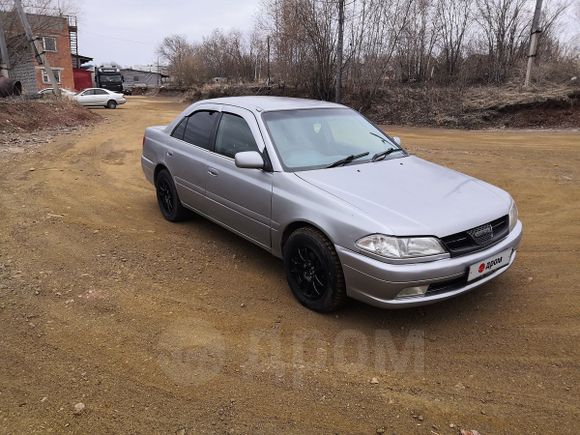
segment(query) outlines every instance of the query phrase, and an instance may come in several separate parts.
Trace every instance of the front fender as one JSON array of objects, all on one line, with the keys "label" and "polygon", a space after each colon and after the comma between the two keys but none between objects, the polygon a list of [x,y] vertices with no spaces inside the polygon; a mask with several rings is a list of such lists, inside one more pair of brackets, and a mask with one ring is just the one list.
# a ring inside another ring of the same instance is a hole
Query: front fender
[{"label": "front fender", "polygon": [[297,223],[303,223],[317,228],[328,237],[331,242],[355,250],[355,241],[367,234],[375,232],[382,227],[380,223],[374,221],[349,203],[310,184],[292,173],[276,172],[273,183],[272,202],[272,217],[271,221],[272,233],[272,254],[282,258],[282,244],[285,230]]}]

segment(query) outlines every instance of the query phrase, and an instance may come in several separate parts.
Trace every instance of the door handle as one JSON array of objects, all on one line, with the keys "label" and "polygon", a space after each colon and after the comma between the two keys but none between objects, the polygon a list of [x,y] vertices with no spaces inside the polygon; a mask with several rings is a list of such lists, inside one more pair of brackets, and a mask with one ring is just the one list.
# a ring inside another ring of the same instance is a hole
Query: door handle
[{"label": "door handle", "polygon": [[173,152],[172,151],[168,151],[167,150],[166,155],[169,157],[173,156]]},{"label": "door handle", "polygon": [[219,175],[219,172],[214,168],[210,168],[208,169],[208,173],[210,176],[214,176],[214,177]]}]

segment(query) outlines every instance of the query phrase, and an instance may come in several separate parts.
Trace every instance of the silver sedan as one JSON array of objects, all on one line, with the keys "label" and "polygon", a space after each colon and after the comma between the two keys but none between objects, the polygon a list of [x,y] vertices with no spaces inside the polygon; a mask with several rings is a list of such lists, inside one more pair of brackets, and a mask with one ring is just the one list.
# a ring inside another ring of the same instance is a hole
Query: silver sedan
[{"label": "silver sedan", "polygon": [[273,97],[234,97],[201,101],[189,106],[170,125],[146,128],[141,162],[146,178],[155,185],[161,214],[170,221],[185,220],[191,211],[206,217],[283,259],[288,284],[298,301],[310,309],[323,312],[337,309],[351,297],[379,307],[395,308],[428,304],[458,295],[486,283],[506,271],[514,262],[522,231],[515,203],[508,193],[492,185],[411,155],[401,147],[398,138],[390,137],[354,110],[341,105],[318,101]]}]

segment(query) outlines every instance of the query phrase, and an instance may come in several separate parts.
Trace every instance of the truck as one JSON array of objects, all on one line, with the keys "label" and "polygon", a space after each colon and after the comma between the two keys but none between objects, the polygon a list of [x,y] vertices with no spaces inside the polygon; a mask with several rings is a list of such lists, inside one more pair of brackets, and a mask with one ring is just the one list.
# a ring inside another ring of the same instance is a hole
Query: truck
[{"label": "truck", "polygon": [[124,80],[120,68],[116,65],[101,65],[95,69],[95,86],[97,87],[106,89],[114,92],[123,93],[123,84]]}]

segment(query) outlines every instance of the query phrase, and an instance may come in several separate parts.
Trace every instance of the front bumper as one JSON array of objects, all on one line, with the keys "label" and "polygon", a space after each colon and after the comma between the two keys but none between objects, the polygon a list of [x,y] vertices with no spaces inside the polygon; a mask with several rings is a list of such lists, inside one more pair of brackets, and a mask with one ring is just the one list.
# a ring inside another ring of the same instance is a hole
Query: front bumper
[{"label": "front bumper", "polygon": [[[523,228],[522,224],[519,220],[509,235],[498,243],[484,250],[464,256],[443,259],[425,263],[397,264],[385,263],[340,246],[335,246],[341,261],[347,288],[347,294],[351,297],[375,306],[386,308],[399,308],[425,305],[450,298],[473,289],[489,281],[508,270],[516,259],[516,252],[522,236]],[[507,249],[512,249],[509,264],[483,277],[470,282],[462,281],[462,277],[466,277],[468,268],[472,265]],[[447,287],[439,285],[437,291],[427,291],[426,295],[396,298],[397,294],[405,288],[414,286],[429,285],[444,282],[451,282]]]}]

